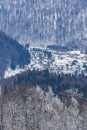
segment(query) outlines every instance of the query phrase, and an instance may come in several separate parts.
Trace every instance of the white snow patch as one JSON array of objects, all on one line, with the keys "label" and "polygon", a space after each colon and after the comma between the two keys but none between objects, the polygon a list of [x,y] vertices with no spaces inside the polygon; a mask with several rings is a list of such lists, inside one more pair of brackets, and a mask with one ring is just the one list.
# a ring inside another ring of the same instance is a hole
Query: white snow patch
[{"label": "white snow patch", "polygon": [[21,69],[18,67],[17,66],[15,70],[12,70],[9,66],[5,72],[4,77],[4,78],[8,78],[12,76],[16,76],[14,75],[21,73],[27,69]]}]

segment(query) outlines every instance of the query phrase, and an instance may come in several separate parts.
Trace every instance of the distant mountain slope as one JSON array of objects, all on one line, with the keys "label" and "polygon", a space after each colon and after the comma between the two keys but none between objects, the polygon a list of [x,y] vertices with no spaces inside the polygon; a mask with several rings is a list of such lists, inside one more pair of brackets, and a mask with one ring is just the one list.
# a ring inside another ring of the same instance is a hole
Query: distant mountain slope
[{"label": "distant mountain slope", "polygon": [[14,68],[18,65],[23,68],[25,65],[29,64],[30,60],[30,56],[28,52],[15,40],[14,40],[8,36],[6,35],[2,32],[0,32],[0,76],[1,78],[4,74],[4,73],[8,66],[12,68],[10,69],[16,69]]},{"label": "distant mountain slope", "polygon": [[28,43],[32,45],[36,45],[37,43],[37,46],[42,45],[51,44],[66,45],[70,43],[76,45],[81,46],[81,48],[85,47],[86,46],[87,47],[87,1],[85,0],[71,0],[73,1],[67,0],[38,0],[40,1],[34,0],[13,0],[15,1],[9,0],[2,0],[4,1],[0,1],[0,18],[1,16],[0,25],[0,30],[2,30],[6,33],[9,34],[18,41],[22,44],[24,44]]}]

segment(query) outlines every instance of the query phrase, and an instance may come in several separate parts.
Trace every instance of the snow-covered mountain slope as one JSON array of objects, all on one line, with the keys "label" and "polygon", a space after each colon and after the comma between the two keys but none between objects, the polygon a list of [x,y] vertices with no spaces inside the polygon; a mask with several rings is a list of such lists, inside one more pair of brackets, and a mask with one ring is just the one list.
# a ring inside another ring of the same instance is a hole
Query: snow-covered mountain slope
[{"label": "snow-covered mountain slope", "polygon": [[[87,75],[87,54],[85,54],[78,50],[69,50],[68,48],[62,47],[64,48],[56,46],[53,45],[53,46],[50,46],[50,48],[46,48],[46,50],[41,48],[30,48],[30,51],[31,59],[30,63],[28,67],[29,67],[29,69],[33,70],[33,69],[41,71],[40,70],[48,69],[50,71],[48,72],[59,74],[59,73],[70,74],[74,74],[78,75],[83,73],[83,74]],[[52,47],[54,46],[54,48]]]},{"label": "snow-covered mountain slope", "polygon": [[1,16],[0,25],[0,30],[2,30],[8,34],[9,34],[18,41],[23,44],[29,44],[39,46],[45,46],[46,44],[71,45],[73,44],[81,49],[85,49],[86,46],[87,48],[87,4],[86,0],[41,0],[37,1],[33,0],[13,0],[15,1],[9,0],[2,0],[4,1],[0,1],[0,18]]},{"label": "snow-covered mountain slope", "polygon": [[18,67],[14,70],[12,70],[9,66],[5,72],[4,77],[4,78],[8,78],[15,75],[19,73],[21,73],[28,70],[34,70],[39,71],[46,70],[46,69],[51,73],[57,74],[57,75],[62,73],[65,74],[77,75],[82,74],[87,75],[87,54],[80,52],[82,51],[76,50],[71,50],[65,47],[56,46],[52,45],[53,46],[48,46],[48,47],[44,49],[42,48],[37,48],[39,47],[35,48],[29,48],[30,58],[31,56],[30,60],[30,64],[26,65],[26,67],[22,69],[18,68]]},{"label": "snow-covered mountain slope", "polygon": [[22,68],[26,65],[30,63],[30,55],[26,49],[22,46],[15,40],[14,40],[8,36],[6,35],[2,32],[0,32],[0,78],[4,76],[4,74],[8,67],[9,67],[14,70],[16,69],[16,66],[18,66]]}]

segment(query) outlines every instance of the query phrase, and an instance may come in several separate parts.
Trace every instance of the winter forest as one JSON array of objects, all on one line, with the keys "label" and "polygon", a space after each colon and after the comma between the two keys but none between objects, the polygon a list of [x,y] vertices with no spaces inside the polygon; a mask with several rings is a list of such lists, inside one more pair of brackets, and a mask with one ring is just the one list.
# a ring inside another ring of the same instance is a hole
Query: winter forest
[{"label": "winter forest", "polygon": [[0,0],[0,130],[87,130],[87,0]]},{"label": "winter forest", "polygon": [[[71,91],[72,95],[72,98],[64,103],[56,96],[54,96],[54,95],[50,88],[49,87],[49,92],[44,92],[41,88],[40,90],[39,86],[35,88],[36,87],[25,87],[23,86],[22,88],[12,89],[7,94],[5,90],[3,94],[0,94],[0,130],[86,130],[87,128],[87,101],[86,101],[83,99],[78,102],[75,98],[75,95],[78,94],[74,91]],[[85,101],[85,105],[84,103]]]},{"label": "winter forest", "polygon": [[7,0],[2,0],[4,1],[0,1],[0,17],[2,18],[0,21],[0,29],[10,35],[17,40],[22,44],[26,44],[27,43],[39,46],[44,46],[48,44],[56,44],[61,45],[59,44],[65,45],[69,42],[76,40],[77,42],[83,38],[86,38],[87,16],[87,1],[85,0],[71,0],[73,1],[67,0],[13,0],[15,1]]}]

